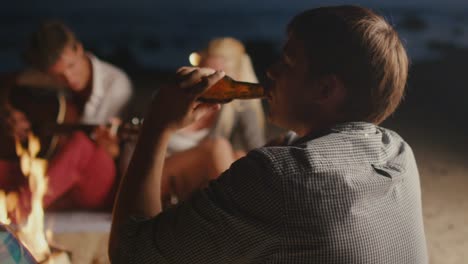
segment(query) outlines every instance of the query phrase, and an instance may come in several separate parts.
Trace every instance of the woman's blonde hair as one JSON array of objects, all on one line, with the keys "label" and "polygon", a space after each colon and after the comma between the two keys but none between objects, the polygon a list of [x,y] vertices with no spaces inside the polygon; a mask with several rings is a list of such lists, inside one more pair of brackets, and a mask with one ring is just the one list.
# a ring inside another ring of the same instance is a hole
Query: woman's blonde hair
[{"label": "woman's blonde hair", "polygon": [[[230,37],[223,37],[221,38],[216,38],[210,41],[206,49],[201,53],[202,59],[210,57],[220,57],[224,63],[224,70],[226,74],[240,81],[257,83],[258,82],[250,57],[246,52],[244,45],[237,39]],[[234,124],[235,113],[243,111],[243,107],[248,107],[254,110],[257,115],[260,122],[259,126],[264,128],[265,124],[264,119],[264,113],[261,102],[258,98],[253,100],[247,100],[243,101],[237,100],[223,106],[219,116],[219,121],[215,132],[216,134],[229,135],[233,128]]]}]

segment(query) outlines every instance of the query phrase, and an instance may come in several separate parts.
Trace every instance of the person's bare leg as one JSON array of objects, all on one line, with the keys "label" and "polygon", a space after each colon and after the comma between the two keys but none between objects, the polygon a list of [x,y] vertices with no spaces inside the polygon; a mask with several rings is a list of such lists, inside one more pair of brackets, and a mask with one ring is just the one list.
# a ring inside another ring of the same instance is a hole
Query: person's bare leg
[{"label": "person's bare leg", "polygon": [[201,149],[202,147],[202,151],[207,154],[212,166],[208,176],[209,179],[213,179],[218,177],[222,173],[230,167],[235,160],[234,155],[234,151],[231,144],[227,139],[219,137],[220,138],[214,138],[205,140],[199,144]]},{"label": "person's bare leg", "polygon": [[166,159],[163,171],[162,188],[161,192],[164,200],[167,200],[171,194],[177,195],[178,199],[184,200],[196,190],[205,187],[210,180],[216,178],[230,166],[235,161],[231,144],[225,139],[219,138],[205,140],[195,147],[191,149],[182,152],[176,153]]},{"label": "person's bare leg", "polygon": [[245,156],[246,154],[246,152],[242,150],[236,150],[233,152],[234,160],[237,160]]}]

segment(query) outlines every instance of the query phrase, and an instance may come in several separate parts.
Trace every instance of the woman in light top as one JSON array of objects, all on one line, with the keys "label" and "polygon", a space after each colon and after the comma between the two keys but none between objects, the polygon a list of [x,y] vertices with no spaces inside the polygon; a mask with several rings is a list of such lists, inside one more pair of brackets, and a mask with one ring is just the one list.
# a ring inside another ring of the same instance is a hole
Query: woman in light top
[{"label": "woman in light top", "polygon": [[[168,148],[168,154],[163,173],[162,190],[163,200],[172,203],[185,199],[194,191],[205,186],[209,180],[216,178],[236,160],[244,155],[247,151],[265,145],[265,118],[260,98],[251,100],[235,100],[227,104],[222,105],[220,111],[205,116],[195,123],[180,130],[172,136]],[[238,81],[258,82],[249,56],[245,51],[244,45],[239,41],[233,38],[226,37],[211,40],[206,49],[200,53],[200,66],[225,71],[227,75]]]}]

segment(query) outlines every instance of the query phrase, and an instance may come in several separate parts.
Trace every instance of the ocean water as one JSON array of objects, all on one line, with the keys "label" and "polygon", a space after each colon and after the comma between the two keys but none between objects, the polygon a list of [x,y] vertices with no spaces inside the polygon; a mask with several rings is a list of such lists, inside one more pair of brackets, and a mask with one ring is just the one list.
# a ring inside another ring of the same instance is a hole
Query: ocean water
[{"label": "ocean water", "polygon": [[[222,36],[232,36],[248,42],[269,42],[279,52],[284,36],[285,28],[289,20],[304,7],[298,5],[288,8],[283,8],[278,1],[273,1],[271,6],[260,5],[256,8],[247,8],[238,4],[227,8],[220,4],[206,8],[175,8],[170,5],[163,8],[143,8],[136,6],[122,7],[122,0],[121,6],[112,8],[108,6],[94,7],[66,8],[64,4],[49,8],[42,6],[35,8],[20,9],[11,7],[12,12],[0,11],[0,71],[6,71],[22,67],[20,54],[31,31],[37,26],[38,22],[46,18],[58,18],[66,22],[84,42],[88,48],[103,56],[111,56],[119,53],[143,68],[170,70],[188,64],[188,57],[191,52],[201,49],[210,38]],[[468,48],[468,9],[463,7],[463,4],[444,7],[432,6],[373,6],[376,10],[382,14],[396,27],[404,42],[412,61],[427,60],[440,56],[445,48]],[[250,54],[254,59],[256,54]]]}]

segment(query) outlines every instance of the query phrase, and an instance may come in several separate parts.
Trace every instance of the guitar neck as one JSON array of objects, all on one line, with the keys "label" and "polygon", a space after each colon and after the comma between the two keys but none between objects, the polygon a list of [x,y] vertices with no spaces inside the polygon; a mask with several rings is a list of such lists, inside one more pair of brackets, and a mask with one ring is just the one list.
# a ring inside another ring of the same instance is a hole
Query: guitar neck
[{"label": "guitar neck", "polygon": [[51,128],[51,132],[61,134],[66,134],[71,133],[77,131],[82,131],[88,134],[92,133],[98,126],[99,125],[83,124],[54,124]]},{"label": "guitar neck", "polygon": [[[87,134],[91,134],[99,125],[89,124],[81,124],[66,123],[62,124],[54,124],[47,126],[44,132],[50,134],[68,134],[72,133],[76,131],[82,131]],[[127,135],[138,134],[139,130],[139,126],[131,125],[127,124],[123,124],[116,127],[115,134],[119,135],[123,134]]]}]

